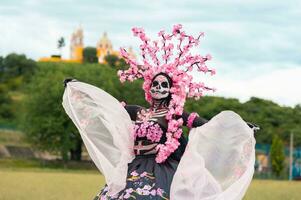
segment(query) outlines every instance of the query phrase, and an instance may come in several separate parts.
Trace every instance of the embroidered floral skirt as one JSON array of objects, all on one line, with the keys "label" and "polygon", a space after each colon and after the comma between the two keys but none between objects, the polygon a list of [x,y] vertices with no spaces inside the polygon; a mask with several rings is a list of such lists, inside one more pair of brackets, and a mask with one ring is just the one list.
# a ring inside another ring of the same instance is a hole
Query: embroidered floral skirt
[{"label": "embroidered floral skirt", "polygon": [[171,183],[175,172],[179,162],[170,158],[163,163],[158,164],[155,160],[155,155],[140,155],[135,158],[132,163],[129,164],[128,169],[127,181],[125,189],[121,191],[116,195],[112,196],[107,196],[107,186],[104,187],[100,192],[93,200],[117,200],[121,199],[150,200],[169,200],[169,195]]}]

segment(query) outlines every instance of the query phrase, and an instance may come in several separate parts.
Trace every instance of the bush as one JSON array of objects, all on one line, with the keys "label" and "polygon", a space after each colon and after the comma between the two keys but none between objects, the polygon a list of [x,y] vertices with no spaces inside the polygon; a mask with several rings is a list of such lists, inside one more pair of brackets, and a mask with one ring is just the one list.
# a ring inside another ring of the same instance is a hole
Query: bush
[{"label": "bush", "polygon": [[96,48],[94,47],[86,47],[85,49],[84,47],[83,54],[83,61],[86,63],[98,63],[97,52]]},{"label": "bush", "polygon": [[107,64],[112,67],[116,67],[117,65],[118,60],[119,62],[119,58],[115,55],[114,55],[109,54],[105,56],[104,59]]},{"label": "bush", "polygon": [[284,146],[282,140],[276,135],[274,135],[271,148],[270,155],[271,160],[272,172],[279,178],[283,171],[285,166],[284,165],[285,157],[284,150]]}]

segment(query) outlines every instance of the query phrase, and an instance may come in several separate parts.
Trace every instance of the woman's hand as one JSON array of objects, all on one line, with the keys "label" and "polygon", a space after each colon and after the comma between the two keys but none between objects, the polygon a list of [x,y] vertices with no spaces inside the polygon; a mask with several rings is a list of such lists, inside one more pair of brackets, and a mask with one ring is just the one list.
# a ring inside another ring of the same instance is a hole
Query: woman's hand
[{"label": "woman's hand", "polygon": [[258,132],[256,131],[260,130],[260,127],[257,125],[253,123],[247,122],[246,122],[249,127],[255,131],[253,132]]},{"label": "woman's hand", "polygon": [[72,78],[68,78],[64,79],[63,83],[65,88],[66,88],[68,82],[72,81],[76,81],[76,79]]}]

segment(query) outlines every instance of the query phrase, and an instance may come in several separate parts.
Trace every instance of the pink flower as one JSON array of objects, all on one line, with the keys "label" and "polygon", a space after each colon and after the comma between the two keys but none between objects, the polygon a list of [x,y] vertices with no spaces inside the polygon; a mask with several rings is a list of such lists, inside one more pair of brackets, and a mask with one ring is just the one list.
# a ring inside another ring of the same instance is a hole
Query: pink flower
[{"label": "pink flower", "polygon": [[149,140],[153,142],[159,142],[163,134],[163,132],[159,125],[149,121],[145,120],[144,122],[138,125],[139,124],[134,125],[134,138],[141,137],[145,137]]},{"label": "pink flower", "polygon": [[153,191],[152,189],[150,193],[153,197],[154,196],[158,193],[157,192],[154,188]]},{"label": "pink flower", "polygon": [[166,35],[168,34],[164,35],[165,40],[171,40],[173,35]]},{"label": "pink flower", "polygon": [[[123,197],[125,199],[127,199],[131,197],[130,193],[126,193]],[[107,199],[107,198],[106,197],[106,199]]]},{"label": "pink flower", "polygon": [[157,188],[157,193],[159,196],[163,196],[163,192],[164,192],[161,188]]},{"label": "pink flower", "polygon": [[128,63],[129,59],[128,58],[129,56],[127,52],[124,48],[120,48],[120,51],[119,51],[122,57],[124,57],[126,62]]},{"label": "pink flower", "polygon": [[140,177],[144,177],[147,176],[147,172],[142,172],[144,173],[140,174]]},{"label": "pink flower", "polygon": [[137,188],[136,191],[139,195],[142,195],[143,193],[143,189],[139,188]]},{"label": "pink flower", "polygon": [[173,34],[174,35],[175,35],[179,33],[180,33],[180,29],[182,29],[182,25],[180,24],[175,25],[173,27],[173,32],[172,30]]},{"label": "pink flower", "polygon": [[151,193],[147,190],[142,190],[142,195],[149,195]]},{"label": "pink flower", "polygon": [[191,113],[188,118],[187,122],[187,126],[188,128],[192,128],[193,123],[196,117],[198,117],[198,114],[196,113]]},{"label": "pink flower", "polygon": [[182,134],[182,129],[178,129],[174,134],[174,135],[176,138],[180,138]]},{"label": "pink flower", "polygon": [[101,200],[107,200],[107,197],[102,195],[100,199]]},{"label": "pink flower", "polygon": [[159,38],[160,37],[164,36],[165,32],[166,31],[162,30],[158,33]]},{"label": "pink flower", "polygon": [[209,54],[206,55],[207,60],[211,60],[212,58],[213,57]]},{"label": "pink flower", "polygon": [[138,34],[143,33],[144,33],[144,29],[143,28],[139,28],[136,27],[132,28],[132,30],[133,34],[134,32],[134,36],[138,36]]},{"label": "pink flower", "polygon": [[143,32],[142,34],[139,35],[141,36],[139,36],[141,40],[145,42],[149,40]]},{"label": "pink flower", "polygon": [[132,174],[130,175],[134,176],[138,176],[139,174],[135,171],[134,171],[130,173]]},{"label": "pink flower", "polygon": [[149,185],[144,185],[143,189],[146,190],[150,190],[152,187]]},{"label": "pink flower", "polygon": [[133,188],[128,188],[127,190],[126,188],[126,193],[132,193],[134,191]]}]

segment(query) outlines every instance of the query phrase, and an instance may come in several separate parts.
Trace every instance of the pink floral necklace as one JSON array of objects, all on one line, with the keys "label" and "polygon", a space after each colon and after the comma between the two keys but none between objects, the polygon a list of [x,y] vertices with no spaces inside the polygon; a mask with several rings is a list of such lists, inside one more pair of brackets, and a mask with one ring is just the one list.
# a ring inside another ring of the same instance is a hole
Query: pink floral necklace
[{"label": "pink floral necklace", "polygon": [[159,124],[153,121],[147,121],[137,124],[134,125],[134,135],[135,141],[139,136],[140,138],[145,137],[149,140],[153,142],[159,142],[163,134],[163,133],[162,129],[161,129]]},{"label": "pink floral necklace", "polygon": [[149,140],[153,142],[159,142],[163,134],[163,132],[159,124],[154,121],[158,120],[156,118],[165,116],[167,112],[167,108],[153,107],[152,108],[146,109],[141,110],[138,114],[137,121],[139,123],[134,125],[134,138],[137,139],[137,137],[145,137]]}]

